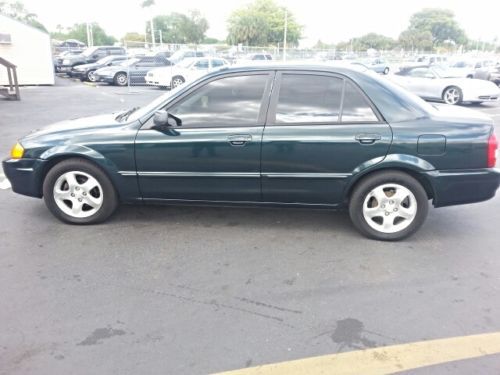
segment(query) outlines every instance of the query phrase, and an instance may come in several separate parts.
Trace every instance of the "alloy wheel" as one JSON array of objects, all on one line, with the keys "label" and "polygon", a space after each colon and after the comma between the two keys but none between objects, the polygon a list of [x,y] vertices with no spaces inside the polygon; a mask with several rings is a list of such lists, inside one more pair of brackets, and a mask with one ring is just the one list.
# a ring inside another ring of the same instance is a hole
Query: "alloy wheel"
[{"label": "alloy wheel", "polygon": [[460,93],[458,88],[452,87],[446,90],[444,94],[444,101],[448,104],[454,105],[458,103],[460,99]]},{"label": "alloy wheel", "polygon": [[54,184],[53,193],[54,200],[61,211],[70,216],[76,218],[85,218],[94,215],[101,207],[103,203],[103,190],[97,179],[84,172],[78,171],[70,171],[61,175]]},{"label": "alloy wheel", "polygon": [[369,226],[375,230],[384,233],[395,233],[403,230],[411,224],[417,215],[417,201],[414,194],[407,188],[398,184],[384,184],[375,188],[368,193],[363,204],[363,216]]}]

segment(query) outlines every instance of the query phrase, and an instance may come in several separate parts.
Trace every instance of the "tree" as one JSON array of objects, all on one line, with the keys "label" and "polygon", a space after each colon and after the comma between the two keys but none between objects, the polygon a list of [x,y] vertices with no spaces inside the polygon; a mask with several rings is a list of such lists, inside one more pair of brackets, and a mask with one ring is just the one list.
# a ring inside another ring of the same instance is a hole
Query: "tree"
[{"label": "tree", "polygon": [[[464,30],[460,27],[455,19],[454,13],[451,10],[435,8],[427,8],[412,15],[408,29],[404,31],[400,36],[400,42],[407,45],[410,42],[416,42],[422,46],[427,46],[430,38],[432,48],[446,43],[465,44],[467,40]],[[417,44],[415,47],[419,48]]]},{"label": "tree", "polygon": [[[173,43],[186,44],[190,43],[199,44],[205,39],[205,34],[209,27],[208,22],[201,14],[199,11],[193,10],[187,15],[180,13],[171,13],[167,15],[155,16],[153,20],[157,33],[160,29],[162,33],[162,40],[167,43]],[[147,33],[150,34],[150,26],[148,22],[147,27]],[[159,32],[155,36],[155,41],[159,41]]]},{"label": "tree", "polygon": [[134,42],[145,42],[145,36],[146,35],[135,32],[127,32],[122,39],[125,41]]},{"label": "tree", "polygon": [[[76,39],[80,41],[83,41],[88,43],[87,38],[87,23],[78,23],[69,28],[68,28],[66,32],[57,32],[51,33],[51,36],[56,39],[62,40],[67,39]],[[92,23],[93,45],[111,45],[116,42],[116,38],[107,34],[97,23]]]},{"label": "tree", "polygon": [[228,20],[228,42],[232,44],[242,43],[247,45],[258,46],[264,46],[270,44],[283,44],[285,17],[285,12],[287,15],[287,42],[291,45],[297,45],[301,37],[302,30],[302,26],[298,24],[291,12],[284,7],[279,6],[272,0],[255,0],[254,2],[242,8],[235,10],[230,16]]},{"label": "tree", "polygon": [[432,33],[429,31],[421,31],[417,30],[407,29],[400,34],[399,39],[399,44],[405,49],[410,50],[414,50],[431,51],[433,48],[433,44]]},{"label": "tree", "polygon": [[36,14],[29,12],[21,1],[17,1],[13,2],[9,1],[0,1],[0,13],[10,17],[18,20],[45,32],[48,32],[44,25],[39,22]]}]

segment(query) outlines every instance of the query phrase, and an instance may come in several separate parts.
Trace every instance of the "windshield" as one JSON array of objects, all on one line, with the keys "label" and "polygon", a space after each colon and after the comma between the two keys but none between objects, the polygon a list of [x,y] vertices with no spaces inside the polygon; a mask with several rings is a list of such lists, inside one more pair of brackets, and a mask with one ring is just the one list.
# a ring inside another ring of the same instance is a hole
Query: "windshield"
[{"label": "windshield", "polygon": [[131,121],[135,121],[159,107],[168,100],[168,99],[186,86],[181,85],[160,96],[148,104],[134,111],[128,119]]},{"label": "windshield", "polygon": [[473,67],[473,63],[464,61],[460,61],[455,63],[451,66],[454,68],[471,68]]},{"label": "windshield", "polygon": [[141,59],[135,58],[131,58],[133,59],[126,60],[122,62],[119,64],[117,65],[124,66],[129,66],[134,64],[140,60]]},{"label": "windshield", "polygon": [[185,59],[176,64],[179,67],[184,68],[188,68],[195,63],[195,60],[191,59]]},{"label": "windshield", "polygon": [[98,64],[107,64],[109,62],[114,60],[114,57],[112,56],[107,56],[103,58],[102,58],[97,61]]},{"label": "windshield", "polygon": [[86,50],[82,52],[82,56],[83,55],[87,57],[92,55],[97,49],[96,47],[90,47],[92,48],[87,48]]}]

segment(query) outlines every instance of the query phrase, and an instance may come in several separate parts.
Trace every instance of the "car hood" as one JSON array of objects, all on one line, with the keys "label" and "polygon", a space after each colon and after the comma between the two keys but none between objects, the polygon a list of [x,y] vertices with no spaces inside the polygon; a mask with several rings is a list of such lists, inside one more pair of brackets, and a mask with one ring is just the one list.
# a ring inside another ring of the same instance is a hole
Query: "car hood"
[{"label": "car hood", "polygon": [[123,126],[123,124],[115,120],[118,113],[117,113],[78,118],[54,123],[41,129],[38,129],[21,139],[21,142],[31,141],[41,137],[50,136],[64,138],[68,136],[86,133],[92,133],[101,129],[106,129],[112,127]]},{"label": "car hood", "polygon": [[125,71],[128,69],[132,69],[132,67],[129,68],[129,67],[117,65],[115,66],[109,66],[101,68],[96,70],[96,74],[113,74],[118,72],[119,71]]},{"label": "car hood", "polygon": [[80,70],[94,69],[102,67],[102,65],[97,63],[89,63],[87,64],[82,64],[75,67],[75,69]]}]

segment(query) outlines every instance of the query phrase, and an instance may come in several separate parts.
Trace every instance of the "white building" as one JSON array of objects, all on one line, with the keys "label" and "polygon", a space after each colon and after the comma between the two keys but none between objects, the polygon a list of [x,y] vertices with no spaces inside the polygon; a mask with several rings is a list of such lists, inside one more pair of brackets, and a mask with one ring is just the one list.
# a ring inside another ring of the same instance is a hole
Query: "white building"
[{"label": "white building", "polygon": [[[19,85],[54,85],[54,69],[51,50],[50,38],[49,34],[11,18],[0,14],[0,56],[17,66],[17,75]],[[4,85],[8,84],[7,70],[4,66],[0,65],[0,85]]]}]

